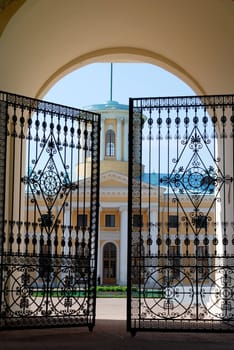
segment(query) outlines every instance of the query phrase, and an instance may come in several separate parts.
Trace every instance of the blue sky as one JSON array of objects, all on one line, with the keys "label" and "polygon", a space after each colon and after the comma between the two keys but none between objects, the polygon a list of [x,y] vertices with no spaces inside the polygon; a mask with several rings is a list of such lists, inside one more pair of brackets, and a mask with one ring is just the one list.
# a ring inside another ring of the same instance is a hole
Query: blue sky
[{"label": "blue sky", "polygon": [[[113,63],[113,84],[112,99],[124,104],[128,104],[129,97],[146,97],[195,95],[194,91],[186,84],[174,75],[161,68],[154,65],[141,63]],[[64,77],[55,84],[44,97],[45,100],[79,108],[83,108],[93,104],[104,103],[110,99],[110,63],[97,63],[90,64],[72,72]]]}]

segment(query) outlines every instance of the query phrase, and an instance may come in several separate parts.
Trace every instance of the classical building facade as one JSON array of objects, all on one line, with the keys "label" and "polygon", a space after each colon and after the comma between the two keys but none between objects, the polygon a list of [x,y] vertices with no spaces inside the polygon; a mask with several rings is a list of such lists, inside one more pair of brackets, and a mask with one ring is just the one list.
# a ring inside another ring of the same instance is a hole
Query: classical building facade
[{"label": "classical building facade", "polygon": [[[128,235],[128,136],[129,109],[127,105],[122,105],[115,101],[109,101],[105,104],[88,106],[89,110],[101,113],[100,172],[100,196],[99,219],[98,258],[97,270],[98,282],[102,284],[121,285],[127,285],[127,257]],[[173,200],[174,194],[168,192],[168,186],[163,185],[162,180],[165,174],[148,173],[144,172],[144,164],[142,164],[142,197],[143,209],[140,216],[134,215],[134,226],[141,227],[142,239],[142,247],[144,254],[157,256],[159,252],[170,256],[171,263],[180,267],[180,257],[188,250],[187,254],[194,255],[192,246],[184,244],[179,248],[177,244],[172,244],[178,239],[185,242],[192,238],[195,230],[199,235],[199,239],[203,242],[206,237],[210,238],[213,233],[212,224],[214,212],[209,212],[209,217],[201,216],[199,222],[192,218],[193,212],[192,202],[182,193],[178,195],[185,209],[191,215],[189,229],[186,225],[185,218],[182,212],[178,213],[176,204]],[[205,244],[201,244],[199,250],[203,260],[199,262],[203,264],[204,272],[208,262],[203,259],[213,253],[212,248]],[[203,210],[208,212],[213,199],[213,189],[211,184],[203,199]],[[156,241],[158,223],[161,223],[163,232],[162,241],[166,242],[167,237],[174,238],[169,246],[165,244],[161,245]],[[85,214],[81,214],[77,220],[79,226],[88,226],[90,221],[89,210]],[[84,171],[81,163],[77,171],[81,182]],[[149,225],[155,228],[153,232],[154,240],[149,237]],[[151,202],[150,209],[148,204],[149,186],[150,190]],[[168,195],[171,199],[170,209],[168,205]],[[89,169],[86,165],[86,175],[89,175]],[[73,216],[73,226],[76,220]],[[202,190],[200,196],[204,197]]]}]

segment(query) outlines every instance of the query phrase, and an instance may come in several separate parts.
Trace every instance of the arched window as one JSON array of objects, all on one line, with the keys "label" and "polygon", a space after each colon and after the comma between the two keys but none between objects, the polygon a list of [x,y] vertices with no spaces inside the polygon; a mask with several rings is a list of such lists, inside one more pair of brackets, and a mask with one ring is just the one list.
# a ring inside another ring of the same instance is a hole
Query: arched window
[{"label": "arched window", "polygon": [[106,132],[105,141],[105,155],[109,157],[114,157],[115,155],[115,132],[113,130],[109,130]]},{"label": "arched window", "polygon": [[116,282],[116,266],[117,260],[116,262],[117,257],[116,246],[112,243],[107,243],[104,245],[103,252],[103,283],[106,284],[115,284]]}]

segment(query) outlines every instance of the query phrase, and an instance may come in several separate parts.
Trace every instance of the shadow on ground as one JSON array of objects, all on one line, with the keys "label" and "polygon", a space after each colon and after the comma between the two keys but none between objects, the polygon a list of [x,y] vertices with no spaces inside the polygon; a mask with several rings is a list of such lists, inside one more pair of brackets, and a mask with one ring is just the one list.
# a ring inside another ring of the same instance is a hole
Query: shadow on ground
[{"label": "shadow on ground", "polygon": [[90,333],[87,327],[73,328],[66,328],[60,329],[56,328],[52,329],[26,330],[0,331],[0,349],[3,350],[43,350],[54,349],[58,350],[62,349],[71,350],[76,349],[99,350],[119,350],[123,349],[144,350],[164,350],[168,349],[179,350],[191,350],[195,349],[214,350],[234,350],[234,333],[186,333],[156,332],[138,332],[134,338],[126,330],[126,321],[122,320],[104,320],[97,320],[93,331]]}]

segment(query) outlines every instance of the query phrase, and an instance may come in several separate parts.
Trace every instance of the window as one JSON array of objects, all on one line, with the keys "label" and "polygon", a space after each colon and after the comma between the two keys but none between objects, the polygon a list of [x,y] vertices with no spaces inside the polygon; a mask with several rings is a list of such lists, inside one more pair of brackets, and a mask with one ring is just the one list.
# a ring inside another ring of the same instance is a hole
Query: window
[{"label": "window", "polygon": [[106,243],[103,249],[103,283],[106,284],[111,284],[116,283],[116,269],[117,257],[116,246],[112,243]]},{"label": "window", "polygon": [[133,226],[138,227],[142,227],[143,225],[143,216],[141,215],[133,215]]},{"label": "window", "polygon": [[205,278],[208,274],[209,270],[208,268],[209,266],[208,251],[208,247],[206,246],[197,246],[197,262],[198,272],[200,279],[201,279]]},{"label": "window", "polygon": [[197,229],[202,229],[203,227],[206,231],[207,227],[207,216],[197,216],[194,221],[195,221],[195,225]]},{"label": "window", "polygon": [[178,228],[178,216],[176,215],[169,215],[168,220],[168,228]]},{"label": "window", "polygon": [[53,217],[49,214],[42,214],[41,217],[41,226],[42,228],[51,227],[53,223],[52,218]]},{"label": "window", "polygon": [[172,245],[168,247],[170,248],[169,249],[168,253],[169,257],[169,263],[171,267],[170,270],[170,278],[173,279],[178,279],[180,276],[180,247],[176,245]]},{"label": "window", "polygon": [[39,276],[43,278],[46,277],[48,278],[52,270],[51,267],[51,247],[46,244],[45,244],[41,246],[40,246],[39,265]]},{"label": "window", "polygon": [[108,215],[105,215],[105,227],[115,227],[115,215],[110,214],[106,214]]},{"label": "window", "polygon": [[105,143],[105,155],[110,157],[114,157],[115,155],[115,134],[113,130],[109,130],[106,132]]},{"label": "window", "polygon": [[87,227],[88,223],[88,221],[87,214],[79,214],[77,218],[77,224],[79,228],[83,228]]}]

